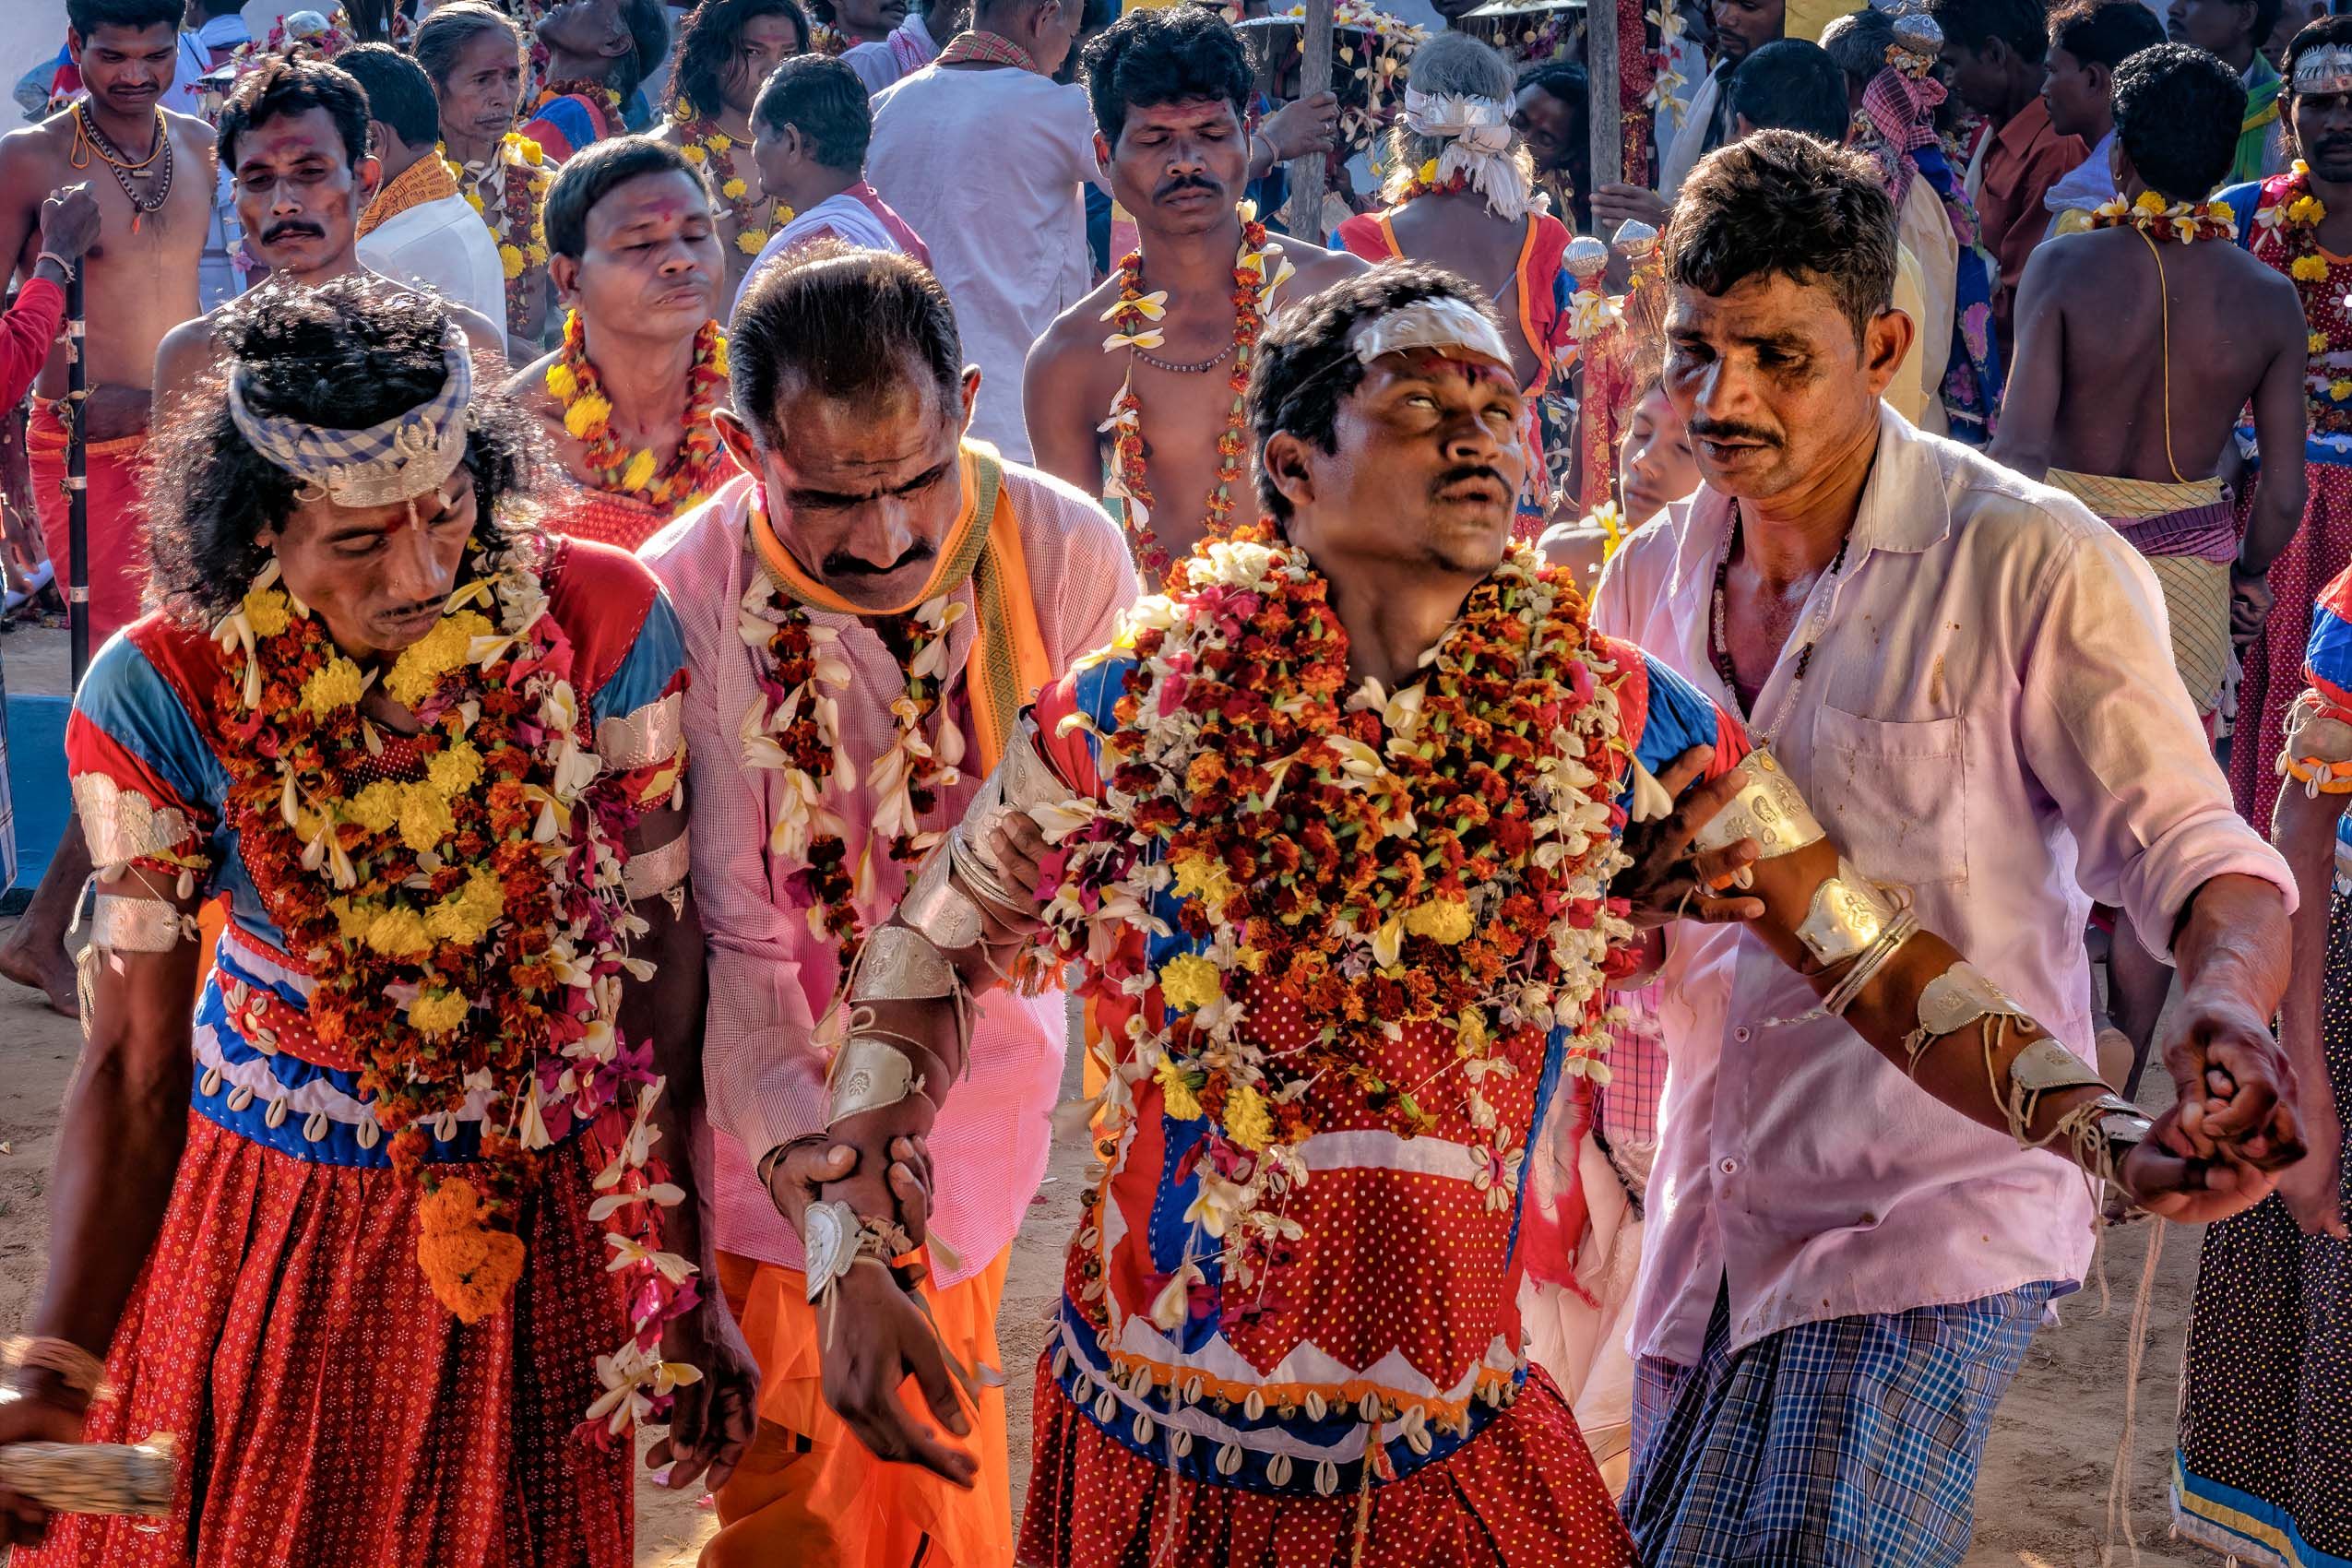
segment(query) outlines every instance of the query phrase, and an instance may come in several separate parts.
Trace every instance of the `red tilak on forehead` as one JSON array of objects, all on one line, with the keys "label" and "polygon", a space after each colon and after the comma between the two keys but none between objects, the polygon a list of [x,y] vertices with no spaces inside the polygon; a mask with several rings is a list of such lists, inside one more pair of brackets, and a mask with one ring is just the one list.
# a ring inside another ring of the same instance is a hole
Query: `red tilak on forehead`
[{"label": "red tilak on forehead", "polygon": [[1511,372],[1482,356],[1455,358],[1433,349],[1419,348],[1406,351],[1408,362],[1416,373],[1432,376],[1450,370],[1473,382],[1491,379],[1507,386],[1514,385]]}]

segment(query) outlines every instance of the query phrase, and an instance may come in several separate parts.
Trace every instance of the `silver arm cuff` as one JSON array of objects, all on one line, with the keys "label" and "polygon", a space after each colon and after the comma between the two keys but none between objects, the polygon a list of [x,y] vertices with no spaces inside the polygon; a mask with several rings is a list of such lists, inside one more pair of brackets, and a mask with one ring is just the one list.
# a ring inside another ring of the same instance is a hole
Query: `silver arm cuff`
[{"label": "silver arm cuff", "polygon": [[1703,852],[1721,849],[1748,837],[1756,840],[1762,859],[1772,859],[1799,850],[1824,837],[1824,831],[1811,811],[1800,790],[1765,748],[1758,748],[1730,771],[1742,780],[1737,794],[1693,835],[1693,849]]},{"label": "silver arm cuff", "polygon": [[95,900],[91,943],[96,946],[119,953],[163,953],[196,937],[197,928],[194,917],[184,915],[173,904],[159,898],[100,893]]},{"label": "silver arm cuff", "polygon": [[1859,956],[1874,944],[1898,915],[1900,906],[1841,855],[1836,873],[1819,884],[1812,896],[1807,915],[1795,932],[1819,966],[1825,968]]}]

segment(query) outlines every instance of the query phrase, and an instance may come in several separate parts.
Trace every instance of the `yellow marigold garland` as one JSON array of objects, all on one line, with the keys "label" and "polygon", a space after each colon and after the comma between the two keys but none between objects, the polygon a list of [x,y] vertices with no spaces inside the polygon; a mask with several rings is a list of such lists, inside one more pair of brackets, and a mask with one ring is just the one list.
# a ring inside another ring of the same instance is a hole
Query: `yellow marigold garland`
[{"label": "yellow marigold garland", "polygon": [[748,197],[748,182],[737,173],[732,152],[739,144],[710,117],[700,115],[691,102],[682,98],[672,106],[672,120],[682,130],[682,153],[691,161],[707,169],[712,185],[729,205],[737,228],[734,246],[745,256],[757,256],[778,227],[790,220],[790,211],[773,198],[755,203]]},{"label": "yellow marigold garland", "polygon": [[629,450],[611,426],[612,404],[585,347],[585,331],[576,312],[567,314],[561,352],[545,372],[544,384],[558,404],[565,431],[586,447],[585,462],[601,491],[634,498],[672,517],[700,503],[727,478],[729,462],[711,417],[729,377],[726,339],[716,321],[706,322],[695,336],[683,431],[678,447],[665,465],[648,449]]}]

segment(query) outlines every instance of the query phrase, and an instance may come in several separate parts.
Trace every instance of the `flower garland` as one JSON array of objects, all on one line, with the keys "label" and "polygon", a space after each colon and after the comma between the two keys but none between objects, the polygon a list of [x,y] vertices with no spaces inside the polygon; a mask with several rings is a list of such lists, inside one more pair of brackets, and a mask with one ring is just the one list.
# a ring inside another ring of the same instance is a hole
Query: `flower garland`
[{"label": "flower garland", "polygon": [[2169,204],[2153,191],[2144,191],[2129,206],[2119,197],[2095,209],[2089,223],[2093,229],[2131,227],[2156,240],[2175,240],[2184,244],[2208,240],[2235,240],[2238,226],[2233,210],[2223,202]]},{"label": "flower garland", "polygon": [[[767,840],[770,853],[797,865],[787,884],[804,901],[811,935],[839,942],[845,974],[863,934],[856,905],[873,895],[873,844],[883,842],[888,859],[912,869],[944,836],[921,824],[937,807],[939,791],[957,784],[966,746],[962,733],[940,700],[948,671],[946,634],[969,607],[945,594],[928,600],[910,613],[874,620],[874,630],[900,659],[904,687],[887,706],[896,726],[892,743],[867,770],[864,784],[872,808],[872,838],[853,861],[837,802],[855,788],[855,769],[842,743],[837,695],[849,689],[853,677],[834,628],[815,624],[804,606],[789,597],[762,572],[751,583],[739,605],[739,634],[748,647],[766,651],[754,676],[759,691],[739,728],[745,766],[782,773],[781,802]],[[754,507],[749,527],[754,536],[765,527],[764,497]]]},{"label": "flower garland", "polygon": [[1401,206],[1420,197],[1435,195],[1457,194],[1469,188],[1468,172],[1459,170],[1441,181],[1438,172],[1438,160],[1431,159],[1423,161],[1412,178],[1396,198],[1396,205]]},{"label": "flower garland", "polygon": [[[418,1262],[438,1298],[464,1323],[481,1322],[505,1303],[522,1272],[524,1245],[513,1226],[537,1157],[584,1123],[589,1151],[611,1149],[590,1219],[621,1218],[606,1238],[631,1301],[632,1340],[606,1362],[626,1378],[627,1420],[663,1418],[670,1389],[700,1374],[647,1350],[698,1299],[692,1264],[660,1249],[657,1211],[683,1200],[651,1151],[659,1134],[645,1121],[661,1088],[647,1045],[626,1048],[615,1029],[624,977],[651,974],[626,948],[642,927],[628,905],[619,843],[638,814],[632,802],[588,795],[600,770],[571,677],[574,653],[540,584],[535,544],[499,550],[477,538],[469,572],[432,632],[397,656],[381,683],[420,723],[415,737],[386,739],[360,711],[376,678],[341,652],[317,616],[279,585],[273,561],[215,630],[225,654],[214,700],[229,784],[224,805],[261,904],[313,980],[307,1017],[321,1042],[350,1053],[400,1181],[422,1187]],[[427,1161],[429,1137],[448,1141],[469,1103],[483,1108],[480,1159],[458,1166]],[[634,1126],[618,1105],[634,1089],[639,1105]]]},{"label": "flower garland", "polygon": [[567,313],[562,350],[544,374],[544,385],[559,404],[565,431],[585,445],[584,462],[602,492],[631,496],[673,517],[697,504],[725,481],[729,463],[710,416],[729,378],[726,339],[716,321],[707,321],[696,332],[682,439],[667,465],[660,465],[648,448],[629,452],[611,424],[612,404],[601,389],[600,376],[585,350],[585,331],[576,312]]},{"label": "flower garland", "polygon": [[493,157],[493,166],[500,170],[501,209],[494,219],[489,212],[482,191],[488,176],[477,176],[447,157],[445,143],[436,148],[470,207],[481,217],[495,240],[505,279],[508,320],[517,333],[535,307],[533,283],[543,291],[543,273],[549,260],[543,220],[545,198],[553,176],[539,142],[512,130],[505,135]]},{"label": "flower garland", "polygon": [[[1249,203],[1240,206],[1243,232],[1234,268],[1232,364],[1228,382],[1231,397],[1226,426],[1218,442],[1218,466],[1216,481],[1206,500],[1203,528],[1206,537],[1220,537],[1230,522],[1247,460],[1247,388],[1253,354],[1275,291],[1295,272]],[[1170,558],[1149,525],[1156,501],[1148,481],[1141,402],[1134,387],[1132,353],[1128,371],[1100,429],[1113,437],[1108,493],[1123,499],[1123,519],[1137,561],[1148,583],[1162,583],[1170,570]],[[1120,298],[1100,316],[1116,329],[1104,339],[1104,352],[1157,349],[1164,343],[1164,334],[1154,324],[1165,316],[1167,291],[1142,291],[1142,252],[1129,252],[1120,264]],[[1266,267],[1279,262],[1270,280]]]},{"label": "flower garland", "polygon": [[834,23],[812,17],[808,47],[810,53],[833,57],[841,56],[852,44],[853,39]]},{"label": "flower garland", "polygon": [[577,95],[600,105],[607,136],[625,134],[623,97],[618,90],[604,81],[591,78],[573,78],[547,83],[534,102],[534,112],[561,98]]},{"label": "flower garland", "polygon": [[2308,325],[2310,362],[2306,380],[2313,431],[2336,434],[2352,429],[2352,356],[2339,351],[2325,328],[2327,323],[2344,324],[2346,307],[2330,290],[2331,263],[2319,252],[2318,229],[2326,215],[2326,206],[2312,190],[2308,164],[2299,158],[2274,200],[2260,205],[2254,222],[2264,237],[2273,240],[2281,253],[2272,265],[2281,265],[2299,292]]},{"label": "flower garland", "polygon": [[1687,28],[1676,0],[1662,0],[1645,11],[1646,19],[1657,30],[1657,45],[1646,52],[1653,79],[1643,100],[1654,116],[1663,114],[1674,128],[1681,128],[1687,106],[1679,92],[1688,80],[1675,66],[1676,44],[1687,34]]},{"label": "flower garland", "polygon": [[[1515,545],[1426,658],[1422,683],[1388,693],[1371,681],[1347,693],[1347,635],[1328,601],[1328,585],[1295,548],[1239,539],[1207,543],[1185,562],[1170,596],[1146,598],[1123,623],[1136,661],[1101,749],[1108,803],[1062,811],[1042,871],[1049,935],[1059,956],[1075,960],[1173,892],[1180,942],[1154,973],[1165,1022],[1127,1075],[1154,1077],[1169,1116],[1210,1121],[1192,1219],[1221,1242],[1226,1279],[1246,1285],[1301,1234],[1284,1209],[1307,1177],[1297,1146],[1318,1129],[1334,1088],[1350,1087],[1407,1136],[1432,1123],[1418,1101],[1432,1085],[1384,1083],[1375,1068],[1402,1027],[1430,1026],[1452,1035],[1471,1122],[1491,1134],[1480,1157],[1491,1206],[1514,1201],[1525,1130],[1502,1123],[1479,1086],[1541,1060],[1548,1029],[1567,1030],[1565,1072],[1608,1082],[1602,965],[1609,944],[1630,931],[1607,883],[1626,861],[1614,837],[1616,790],[1628,765],[1615,703],[1569,579]],[[1249,1022],[1252,1007],[1276,999],[1301,1006],[1320,1036],[1294,1051],[1272,1051]],[[1189,1263],[1153,1309],[1163,1328],[1183,1321]],[[1132,1111],[1115,1077],[1111,1111]],[[1089,984],[1138,984],[1100,973]]]},{"label": "flower garland", "polygon": [[777,227],[790,220],[790,210],[773,198],[758,204],[748,198],[748,182],[737,173],[731,152],[737,142],[708,117],[699,115],[690,102],[681,98],[672,107],[672,120],[681,129],[683,155],[696,165],[706,165],[721,196],[729,202],[738,231],[734,244],[739,252],[748,256],[757,256]]}]

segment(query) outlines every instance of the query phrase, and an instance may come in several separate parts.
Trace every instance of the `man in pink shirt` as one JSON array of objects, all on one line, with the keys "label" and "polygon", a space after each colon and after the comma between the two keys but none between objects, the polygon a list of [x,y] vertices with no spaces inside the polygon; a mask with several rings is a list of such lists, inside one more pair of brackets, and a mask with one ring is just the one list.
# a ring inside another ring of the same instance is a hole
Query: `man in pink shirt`
[{"label": "man in pink shirt", "polygon": [[[2093,901],[2121,906],[2180,976],[2163,1059],[2192,1101],[2210,1048],[2263,1055],[2284,985],[2294,885],[2285,863],[2238,817],[2168,652],[2157,585],[2143,559],[2077,502],[1910,427],[1879,400],[1914,330],[1892,303],[1894,213],[1868,164],[1800,136],[1770,131],[1711,156],[1685,184],[1668,234],[1668,394],[1686,419],[1705,483],[1624,545],[1597,589],[1595,627],[1636,641],[1749,723],[1859,864],[1909,887],[1914,908],[2078,1056],[2090,1056],[2092,995],[2080,934]],[[1638,1360],[1627,1521],[1652,1568],[1727,1561],[1940,1568],[1961,1562],[1971,1530],[1975,1474],[1994,1408],[2052,1298],[2077,1289],[2092,1253],[2093,1205],[2066,1160],[1944,1114],[1746,932],[1680,925],[1669,936],[1661,1016],[1671,1063],[1632,1336]]]},{"label": "man in pink shirt", "polygon": [[[868,932],[890,917],[918,862],[965,812],[1033,693],[1108,639],[1137,586],[1116,527],[1078,492],[966,436],[978,374],[966,366],[954,316],[937,279],[909,258],[823,244],[756,274],[736,314],[729,345],[735,413],[717,417],[743,474],[644,548],[678,607],[694,676],[683,715],[711,980],[705,1056],[715,1141],[719,1275],[763,1368],[760,1439],[717,1499],[722,1527],[703,1556],[704,1568],[776,1562],[999,1564],[1012,1556],[1004,1404],[994,1388],[979,1391],[974,1489],[874,1458],[834,1417],[821,1396],[818,1318],[807,1301],[795,1189],[849,1170],[826,1164],[827,1050],[847,1020],[828,1011]],[[961,1359],[994,1363],[993,1327],[1012,1241],[1043,1173],[1065,1034],[1062,996],[992,995],[977,1011],[972,1072],[927,1140],[935,1204],[922,1294]]]}]

